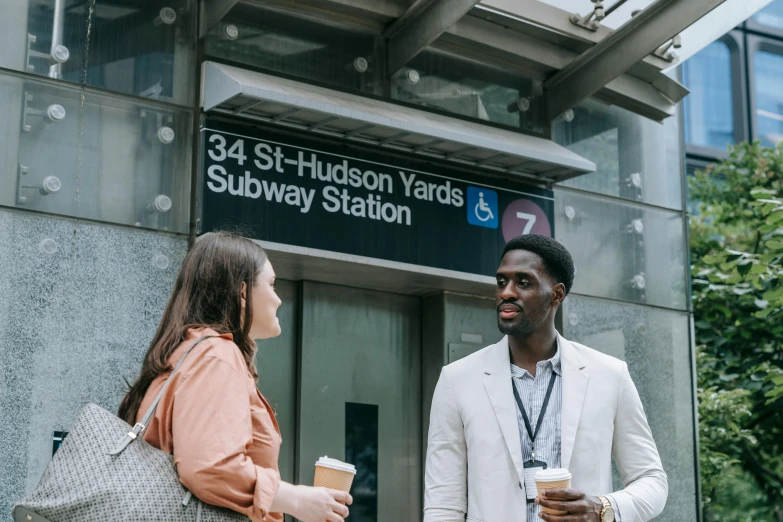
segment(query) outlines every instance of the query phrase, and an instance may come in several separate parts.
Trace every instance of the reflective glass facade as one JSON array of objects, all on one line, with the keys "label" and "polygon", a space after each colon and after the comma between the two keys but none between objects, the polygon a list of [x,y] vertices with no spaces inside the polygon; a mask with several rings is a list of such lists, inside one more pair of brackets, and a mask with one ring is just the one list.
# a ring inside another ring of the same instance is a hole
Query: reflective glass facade
[{"label": "reflective glass facade", "polygon": [[754,68],[752,72],[755,76],[755,117],[758,127],[758,137],[765,146],[773,146],[783,141],[783,55],[765,50],[760,50],[755,52],[754,61]]},{"label": "reflective glass facade", "polygon": [[685,62],[681,68],[681,80],[692,92],[684,101],[684,132],[689,161],[693,162],[715,160],[725,155],[727,145],[749,140],[758,140],[767,146],[773,146],[783,141],[783,0],[775,0],[748,20]]},{"label": "reflective glass facade", "polygon": [[783,3],[778,0],[775,0],[753,16],[753,21],[759,24],[759,25],[783,31]]},{"label": "reflective glass facade", "polygon": [[713,43],[682,65],[682,81],[692,92],[683,100],[686,143],[693,145],[721,149],[735,142],[734,97],[732,82],[732,53],[727,42],[719,41]]}]

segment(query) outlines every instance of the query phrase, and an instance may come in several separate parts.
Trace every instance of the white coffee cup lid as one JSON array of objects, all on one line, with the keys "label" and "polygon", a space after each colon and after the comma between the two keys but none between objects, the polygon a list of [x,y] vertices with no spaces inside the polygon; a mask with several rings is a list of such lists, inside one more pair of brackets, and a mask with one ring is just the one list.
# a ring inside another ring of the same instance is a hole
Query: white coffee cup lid
[{"label": "white coffee cup lid", "polygon": [[564,480],[570,480],[572,477],[571,473],[566,469],[556,468],[551,469],[545,469],[537,471],[535,477],[536,481],[540,481],[544,482]]},{"label": "white coffee cup lid", "polygon": [[354,465],[343,462],[342,461],[324,456],[319,459],[316,463],[316,466],[318,466],[349,472],[356,474],[356,469]]}]

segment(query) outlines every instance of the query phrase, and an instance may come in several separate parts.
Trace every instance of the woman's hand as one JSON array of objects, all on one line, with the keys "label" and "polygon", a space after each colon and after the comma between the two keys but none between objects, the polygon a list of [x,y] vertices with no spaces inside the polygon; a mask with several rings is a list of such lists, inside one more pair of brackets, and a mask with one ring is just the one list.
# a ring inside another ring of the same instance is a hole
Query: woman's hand
[{"label": "woman's hand", "polygon": [[295,486],[281,481],[277,496],[272,505],[272,511],[290,514],[302,522],[343,522],[349,511],[345,504],[351,505],[352,497],[347,493],[321,487]]},{"label": "woman's hand", "polygon": [[352,504],[352,497],[347,493],[340,491],[319,487],[297,486],[301,489],[298,509],[297,512],[291,514],[302,522],[342,522],[348,516],[349,511],[345,504]]}]

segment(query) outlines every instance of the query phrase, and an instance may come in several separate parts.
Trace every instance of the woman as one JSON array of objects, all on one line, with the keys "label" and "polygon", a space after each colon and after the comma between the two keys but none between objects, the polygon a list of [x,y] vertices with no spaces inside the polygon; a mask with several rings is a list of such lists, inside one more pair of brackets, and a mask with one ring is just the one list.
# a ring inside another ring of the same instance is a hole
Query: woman
[{"label": "woman", "polygon": [[304,522],[343,522],[352,499],[347,493],[328,489],[292,485],[280,480],[277,462],[281,438],[272,409],[256,388],[255,339],[272,338],[282,333],[276,313],[281,302],[274,289],[275,273],[262,248],[251,241],[229,233],[219,232],[204,235],[188,253],[179,272],[172,295],[144,360],[140,376],[120,405],[119,416],[133,426],[139,421],[188,347],[201,337],[209,337],[193,349],[175,374],[143,436],[148,443],[173,455],[180,480],[189,491],[203,502],[232,509],[256,521],[282,521],[285,512]]}]

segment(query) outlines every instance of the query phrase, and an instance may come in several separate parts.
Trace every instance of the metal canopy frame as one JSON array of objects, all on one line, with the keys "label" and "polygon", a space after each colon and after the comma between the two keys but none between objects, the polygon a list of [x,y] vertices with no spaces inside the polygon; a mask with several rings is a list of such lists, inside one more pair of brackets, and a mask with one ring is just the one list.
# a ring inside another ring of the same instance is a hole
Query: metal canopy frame
[{"label": "metal canopy frame", "polygon": [[[390,77],[426,47],[439,50],[541,81],[549,80],[591,48],[607,40],[614,32],[600,25],[595,32],[573,25],[568,19],[569,13],[536,0],[445,0],[417,0],[410,5],[400,0],[249,0],[202,0],[200,31],[202,38],[237,5],[276,10],[296,16],[310,17],[376,34],[387,41],[384,70]],[[603,102],[617,105],[657,121],[661,121],[674,113],[676,105],[688,92],[684,87],[660,71],[672,64],[651,54],[642,55],[627,67],[607,61],[612,66],[611,73],[602,77],[612,77],[591,94]],[[575,90],[575,94],[587,97],[584,90]],[[550,120],[560,113],[549,113]],[[691,0],[696,5],[704,2]],[[621,52],[613,45],[616,54]]]},{"label": "metal canopy frame", "polygon": [[481,0],[416,0],[404,15],[391,24],[384,32],[383,36],[388,39],[387,50],[387,69],[389,78],[395,74],[417,55],[431,44],[447,30],[465,16]]},{"label": "metal canopy frame", "polygon": [[346,140],[402,151],[507,175],[511,178],[521,178],[547,183],[553,183],[594,171],[596,164],[549,140],[407,107],[222,64],[206,61],[203,65],[201,106],[205,112],[223,114],[293,128]]},{"label": "metal canopy frame", "polygon": [[553,117],[573,107],[602,88],[606,84],[655,51],[664,43],[670,40],[726,0],[658,0],[650,6],[588,50],[544,82],[545,97],[548,114]]}]

